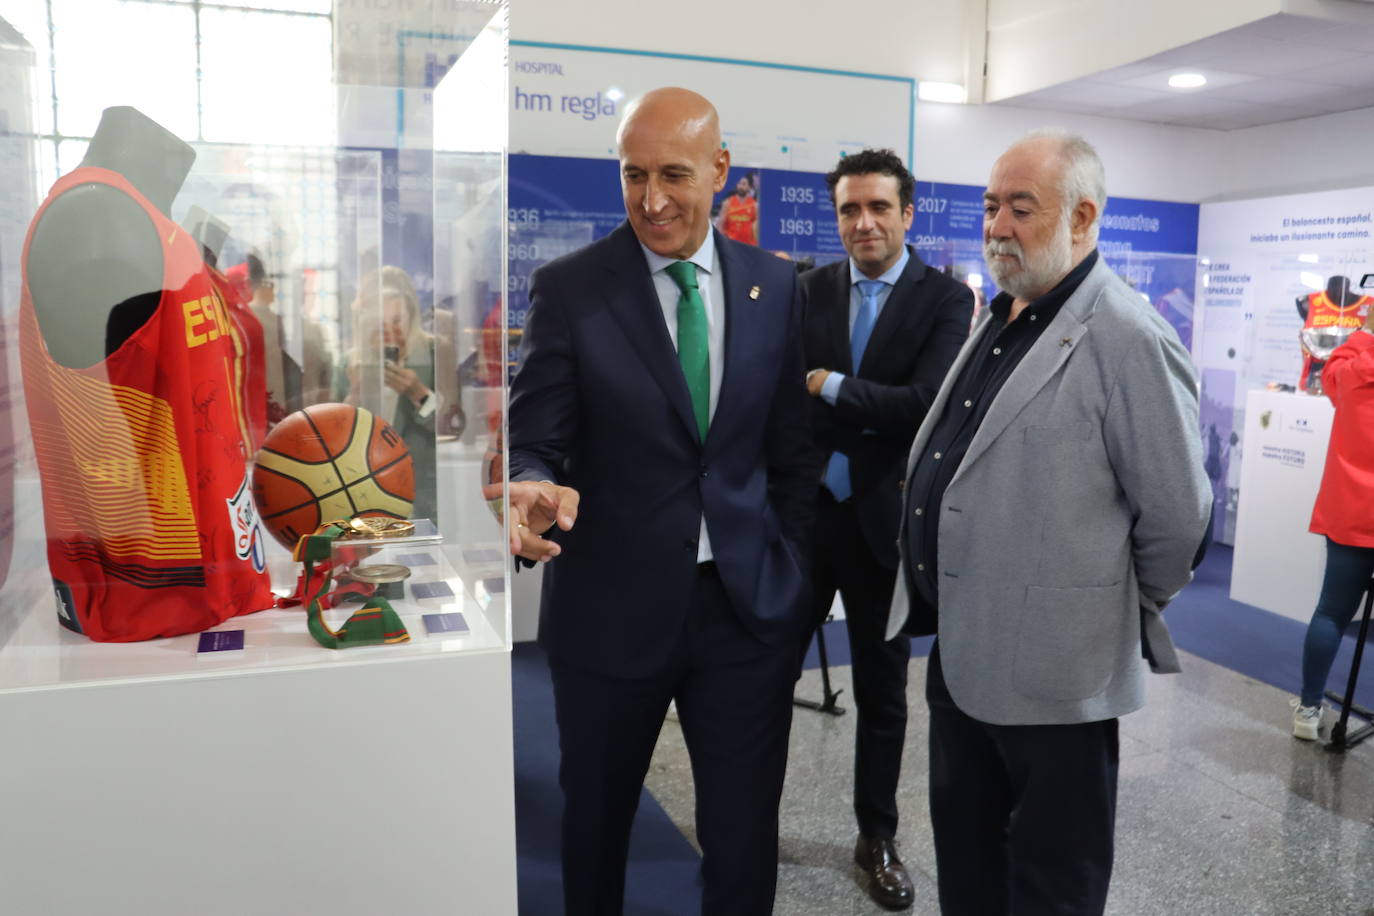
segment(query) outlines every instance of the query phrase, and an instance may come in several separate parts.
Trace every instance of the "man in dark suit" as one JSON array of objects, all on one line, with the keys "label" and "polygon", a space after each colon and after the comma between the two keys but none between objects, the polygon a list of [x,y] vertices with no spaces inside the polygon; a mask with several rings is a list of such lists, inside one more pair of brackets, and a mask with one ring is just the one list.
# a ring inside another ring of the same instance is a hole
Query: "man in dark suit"
[{"label": "man in dark suit", "polygon": [[807,615],[804,561],[814,520],[815,479],[802,360],[800,293],[791,264],[711,231],[710,203],[726,181],[729,162],[712,104],[687,89],[652,91],[628,108],[617,137],[627,221],[607,237],[541,268],[532,278],[530,311],[510,403],[510,534],[513,553],[546,565],[538,640],[549,655],[560,736],[564,897],[570,915],[621,913],[630,826],[667,704],[675,699],[694,774],[698,839],[703,852],[704,914],[771,913],[776,880],[778,806],[783,782],[798,645]]},{"label": "man in dark suit", "polygon": [[903,239],[912,222],[914,178],[890,150],[866,150],[844,158],[826,177],[848,259],[803,274],[806,364],[812,367],[806,378],[812,400],[815,441],[827,458],[819,499],[813,578],[813,626],[824,621],[837,590],[842,596],[851,651],[854,696],[858,711],[853,802],[860,832],[854,858],[866,875],[869,895],[884,907],[903,910],[912,904],[912,885],[893,844],[898,820],[896,794],[906,723],[906,687],[910,645],[906,635],[887,640],[884,632],[899,558],[896,544],[901,508],[899,480],[911,442],[945,374],[969,333],[974,299],[970,288],[926,266]]}]

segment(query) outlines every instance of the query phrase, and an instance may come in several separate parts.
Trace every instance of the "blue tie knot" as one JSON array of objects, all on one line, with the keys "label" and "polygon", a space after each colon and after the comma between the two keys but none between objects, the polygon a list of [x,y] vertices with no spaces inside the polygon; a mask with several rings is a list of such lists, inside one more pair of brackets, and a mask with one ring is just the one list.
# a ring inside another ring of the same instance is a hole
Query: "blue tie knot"
[{"label": "blue tie knot", "polygon": [[874,300],[887,284],[879,280],[860,280],[856,284],[865,300]]}]

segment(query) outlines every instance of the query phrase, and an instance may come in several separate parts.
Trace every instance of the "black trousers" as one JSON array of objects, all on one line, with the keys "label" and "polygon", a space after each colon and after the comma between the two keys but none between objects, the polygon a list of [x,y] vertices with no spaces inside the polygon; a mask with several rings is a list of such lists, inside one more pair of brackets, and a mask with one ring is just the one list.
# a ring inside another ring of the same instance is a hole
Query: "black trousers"
[{"label": "black trousers", "polygon": [[1101,914],[1104,910],[1112,868],[1118,768],[1118,723],[1117,719],[1070,725],[1000,726],[977,721],[960,711],[950,697],[942,672],[937,641],[928,666],[927,696],[930,712],[930,799],[941,911],[946,916],[1000,916],[1004,914]]},{"label": "black trousers", "polygon": [[797,643],[768,647],[743,628],[711,563],[699,569],[689,616],[665,668],[646,678],[621,679],[590,671],[563,660],[550,660],[561,752],[560,779],[565,801],[562,825],[562,863],[567,916],[616,916],[622,912],[630,831],[645,776],[670,698],[675,700],[692,767],[696,801],[696,831],[703,855],[703,913],[712,916],[764,916],[771,913],[776,884],[779,804],[785,774]]},{"label": "black trousers", "polygon": [[843,600],[852,662],[853,697],[857,709],[854,781],[854,808],[860,832],[867,836],[890,839],[895,836],[898,820],[896,798],[907,720],[906,689],[911,640],[902,634],[890,641],[883,639],[897,571],[878,564],[866,543],[852,503],[837,503],[823,487],[818,502],[817,531],[812,576],[814,598],[812,631],[825,620],[838,590]]}]

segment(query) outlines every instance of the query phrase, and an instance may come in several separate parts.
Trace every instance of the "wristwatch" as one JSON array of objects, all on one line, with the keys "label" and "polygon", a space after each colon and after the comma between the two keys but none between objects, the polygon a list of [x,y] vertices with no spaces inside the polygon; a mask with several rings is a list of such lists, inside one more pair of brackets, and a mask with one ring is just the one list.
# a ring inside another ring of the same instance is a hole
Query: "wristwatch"
[{"label": "wristwatch", "polygon": [[440,400],[439,396],[436,391],[430,390],[417,406],[416,411],[418,419],[425,419],[433,415],[438,408]]}]

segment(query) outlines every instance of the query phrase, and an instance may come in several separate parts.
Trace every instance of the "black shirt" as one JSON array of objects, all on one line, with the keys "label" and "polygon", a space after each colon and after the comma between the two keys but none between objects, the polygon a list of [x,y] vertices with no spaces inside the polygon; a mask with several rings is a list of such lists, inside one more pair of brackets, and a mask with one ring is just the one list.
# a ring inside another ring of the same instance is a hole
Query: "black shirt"
[{"label": "black shirt", "polygon": [[943,496],[1000,389],[1099,259],[1095,249],[1049,292],[1032,302],[1008,325],[1013,296],[1003,291],[990,303],[990,327],[981,336],[952,387],[946,405],[907,483],[906,556],[913,611],[924,609],[932,618],[938,607],[938,526]]}]

